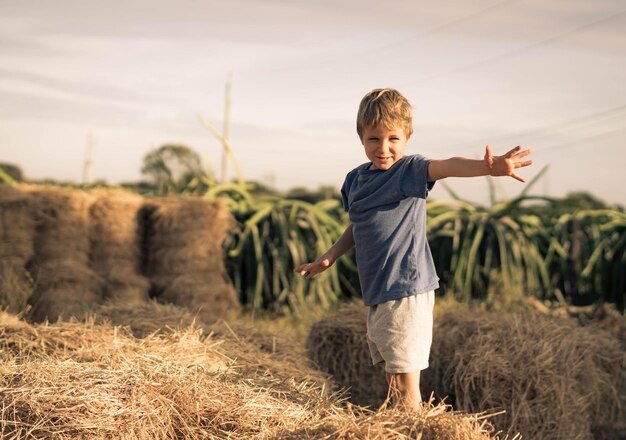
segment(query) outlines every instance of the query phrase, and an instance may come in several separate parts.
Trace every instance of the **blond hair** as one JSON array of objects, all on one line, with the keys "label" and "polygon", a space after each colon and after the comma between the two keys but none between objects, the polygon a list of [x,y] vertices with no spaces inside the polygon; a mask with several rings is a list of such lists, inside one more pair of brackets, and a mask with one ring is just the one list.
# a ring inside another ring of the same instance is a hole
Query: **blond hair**
[{"label": "blond hair", "polygon": [[378,127],[381,123],[385,128],[390,129],[397,128],[400,123],[403,127],[407,138],[413,133],[412,122],[412,108],[408,100],[401,93],[394,89],[388,88],[383,88],[379,89],[375,89],[365,95],[360,104],[357,117],[357,132],[360,138],[362,138],[365,126]]}]

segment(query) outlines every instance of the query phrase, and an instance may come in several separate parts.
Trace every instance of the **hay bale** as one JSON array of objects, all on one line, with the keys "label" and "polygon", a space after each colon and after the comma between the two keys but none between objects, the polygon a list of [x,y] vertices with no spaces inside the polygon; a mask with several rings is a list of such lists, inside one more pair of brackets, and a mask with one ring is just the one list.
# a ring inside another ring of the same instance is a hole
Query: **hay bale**
[{"label": "hay bale", "polygon": [[145,277],[136,273],[131,267],[125,267],[114,272],[110,272],[102,275],[102,282],[101,297],[103,301],[111,301],[123,303],[142,303],[148,300],[148,295],[151,285],[149,280]]},{"label": "hay bale", "polygon": [[93,271],[88,267],[73,259],[63,258],[43,262],[33,268],[31,272],[34,280],[38,286],[38,292],[44,291],[53,288],[57,288],[62,285],[74,285],[92,293],[96,293],[101,289],[102,279]]},{"label": "hay bale", "polygon": [[[223,319],[216,321],[215,317],[208,321],[204,321],[201,315],[193,314],[186,308],[168,304],[163,304],[151,300],[143,303],[133,304],[124,304],[108,302],[95,308],[93,312],[97,323],[105,323],[127,327],[135,337],[142,338],[156,334],[170,334],[192,326],[203,330],[205,334],[222,340],[222,347],[231,355],[235,355],[238,360],[258,368],[263,367],[281,371],[281,377],[296,377],[316,384],[330,390],[335,387],[327,375],[318,370],[308,358],[303,348],[290,335],[260,330],[253,322],[241,317],[227,321]],[[258,363],[258,352],[266,354],[264,365]]]},{"label": "hay bale", "polygon": [[91,265],[98,273],[107,273],[122,267],[129,266],[139,272],[139,267],[141,263],[141,239],[138,220],[140,209],[143,202],[142,197],[122,190],[106,190],[100,189],[91,191],[94,200],[89,209],[89,236],[91,243],[90,255]]},{"label": "hay bale", "polygon": [[[307,383],[312,383],[329,393],[336,390],[336,385],[327,373],[323,372],[308,358],[304,349],[290,334],[271,332],[259,329],[255,324],[244,317],[235,319],[218,321],[208,326],[207,331],[224,342],[223,349],[241,361],[249,368],[276,371],[280,371],[280,377],[285,379],[294,378]],[[264,354],[263,361],[259,363],[259,352]],[[248,374],[253,374],[253,370],[248,370]],[[335,394],[338,398],[341,393]],[[242,371],[246,375],[246,370]]]},{"label": "hay bale", "polygon": [[4,184],[0,184],[0,261],[17,269],[21,269],[25,268],[26,264],[33,256],[33,246],[35,227],[31,204],[27,194],[19,190],[19,187],[14,187]]},{"label": "hay bale", "polygon": [[45,185],[21,185],[20,187],[29,192],[33,205],[36,229],[34,242],[35,258],[37,262],[46,262],[58,259],[72,259],[87,266],[89,261],[88,214],[89,203],[93,200],[86,192]]},{"label": "hay bale", "polygon": [[42,262],[31,270],[36,288],[28,301],[33,306],[28,315],[34,322],[52,321],[73,316],[82,317],[101,301],[100,292],[102,288],[102,279],[94,272],[85,265],[72,259],[65,258]]},{"label": "hay bale", "polygon": [[231,318],[239,313],[240,309],[236,294],[233,288],[224,278],[221,274],[198,274],[191,273],[181,275],[172,279],[165,278],[165,281],[156,281],[157,285],[165,286],[159,296],[159,300],[187,308],[201,318],[203,322],[209,323],[226,318]]},{"label": "hay bale", "polygon": [[34,253],[33,247],[35,227],[32,212],[32,207],[27,194],[15,187],[0,183],[0,307],[16,312],[20,312],[24,310],[27,304],[27,300],[33,289],[33,285],[26,268]]},{"label": "hay bale", "polygon": [[100,189],[90,192],[95,198],[89,209],[90,267],[103,278],[103,286],[102,297],[106,300],[129,302],[142,302],[147,300],[150,287],[150,283],[141,273],[142,258],[141,253],[141,235],[139,225],[139,213],[143,200],[140,196],[121,190],[106,190]]},{"label": "hay bale", "polygon": [[28,300],[32,295],[35,289],[34,281],[26,269],[20,267],[11,262],[4,261],[0,261],[0,308],[15,313],[22,313],[28,309]]},{"label": "hay bale", "polygon": [[387,397],[388,388],[382,363],[373,367],[369,352],[366,334],[366,324],[367,310],[362,304],[351,304],[342,307],[339,312],[314,324],[307,339],[306,347],[309,356],[322,370],[330,374],[337,385],[342,388],[349,388],[348,393],[352,402],[362,406],[379,407]]},{"label": "hay bale", "polygon": [[622,354],[618,341],[609,334],[596,328],[578,326],[574,320],[527,313],[521,314],[491,313],[461,307],[457,310],[444,313],[436,320],[431,358],[431,370],[437,395],[453,397],[456,407],[469,411],[504,408],[507,413],[492,420],[501,430],[508,426],[528,438],[551,438],[590,439],[595,428],[614,422],[619,416],[619,383]]},{"label": "hay bale", "polygon": [[175,277],[185,273],[213,273],[222,274],[224,270],[222,244],[226,232],[233,221],[224,202],[220,200],[210,201],[196,197],[176,197],[172,196],[147,202],[142,209],[145,227],[147,250],[147,273],[154,277]]},{"label": "hay bale", "polygon": [[66,319],[72,317],[81,318],[89,314],[92,309],[99,301],[99,297],[95,292],[86,290],[82,286],[69,282],[67,283],[61,282],[55,284],[55,287],[46,289],[38,293],[36,301],[31,301],[32,309],[29,314],[30,319],[36,322],[51,321]]},{"label": "hay bale", "polygon": [[152,279],[154,295],[160,300],[187,307],[193,312],[199,314],[205,322],[212,322],[223,317],[226,312],[238,313],[240,309],[238,297],[227,279],[224,263],[222,244],[226,231],[232,220],[229,211],[222,200],[208,201],[204,199],[188,197],[169,197],[161,199],[156,199],[144,205],[143,210],[145,246],[146,250],[146,271]]},{"label": "hay bale", "polygon": [[154,300],[148,300],[143,302],[130,304],[122,302],[110,301],[96,307],[93,312],[98,323],[106,322],[116,326],[127,326],[136,338],[143,338],[149,335],[159,333],[171,333],[192,326],[205,328],[202,323],[188,309],[171,304],[161,304]]},{"label": "hay bale", "polygon": [[35,291],[28,301],[33,306],[29,316],[33,321],[56,320],[62,316],[67,317],[74,315],[81,316],[101,300],[102,280],[89,266],[89,238],[88,233],[89,205],[92,199],[86,192],[50,186],[21,185],[20,188],[29,193],[33,204],[35,223],[34,256],[28,268],[36,286]]},{"label": "hay bale", "polygon": [[596,323],[611,333],[621,342],[623,350],[626,351],[626,316],[620,312],[614,304],[604,303],[594,310],[592,324]]},{"label": "hay bale", "polygon": [[[507,413],[492,418],[491,422],[499,429],[508,432],[521,432],[525,438],[552,438],[589,439],[598,428],[613,424],[619,419],[619,390],[620,370],[623,354],[618,341],[608,333],[597,328],[578,326],[575,321],[531,314],[490,313],[459,306],[436,316],[430,366],[422,375],[422,395],[427,396],[434,390],[437,398],[445,398],[458,409],[469,412],[480,412],[504,409]],[[366,311],[349,307],[313,326],[307,343],[310,357],[342,387],[352,387],[352,400],[359,402],[381,402],[386,396],[383,370],[370,373],[362,367],[369,359],[365,328]]]}]

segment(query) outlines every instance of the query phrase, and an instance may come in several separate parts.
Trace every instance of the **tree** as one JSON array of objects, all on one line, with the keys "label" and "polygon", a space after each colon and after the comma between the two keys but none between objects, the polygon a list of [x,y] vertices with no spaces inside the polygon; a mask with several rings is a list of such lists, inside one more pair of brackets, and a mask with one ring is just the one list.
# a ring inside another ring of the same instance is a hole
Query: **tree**
[{"label": "tree", "polygon": [[206,174],[202,169],[200,157],[197,153],[187,146],[176,144],[166,144],[157,149],[152,150],[145,155],[141,171],[143,175],[155,185],[157,194],[163,195],[164,194],[182,192],[193,179],[202,176],[206,176]]},{"label": "tree", "polygon": [[20,167],[14,164],[0,162],[0,180],[2,180],[2,174],[4,174],[14,181],[18,182],[22,182],[24,180],[23,173]]}]

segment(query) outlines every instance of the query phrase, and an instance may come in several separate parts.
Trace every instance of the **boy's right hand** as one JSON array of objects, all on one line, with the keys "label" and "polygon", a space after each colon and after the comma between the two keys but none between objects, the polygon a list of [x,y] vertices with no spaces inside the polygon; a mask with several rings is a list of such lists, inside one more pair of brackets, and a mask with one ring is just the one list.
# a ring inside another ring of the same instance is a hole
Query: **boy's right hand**
[{"label": "boy's right hand", "polygon": [[312,263],[308,263],[302,264],[294,268],[294,272],[298,273],[303,276],[308,280],[329,268],[334,263],[326,254]]}]

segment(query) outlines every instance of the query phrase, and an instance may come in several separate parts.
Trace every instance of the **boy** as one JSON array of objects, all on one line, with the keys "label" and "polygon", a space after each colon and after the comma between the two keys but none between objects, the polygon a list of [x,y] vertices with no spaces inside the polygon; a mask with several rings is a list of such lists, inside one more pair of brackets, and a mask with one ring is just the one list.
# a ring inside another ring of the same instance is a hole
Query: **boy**
[{"label": "boy", "polygon": [[407,99],[394,89],[376,89],[365,95],[360,104],[357,117],[357,131],[369,160],[348,173],[341,189],[344,209],[348,212],[351,223],[333,246],[316,261],[298,266],[294,270],[309,279],[327,269],[342,255],[354,246],[364,302],[368,306],[367,338],[373,364],[384,362],[386,375],[394,405],[409,409],[417,409],[421,403],[419,384],[420,371],[428,367],[428,360],[432,338],[432,312],[434,304],[434,290],[440,286],[426,238],[426,209],[425,200],[436,181],[447,177],[508,176],[524,181],[514,170],[531,165],[532,161],[519,161],[530,154],[530,150],[521,151],[519,146],[502,156],[494,156],[488,145],[483,161],[456,157],[444,160],[431,160],[419,155],[404,156],[412,131],[412,109]]}]

